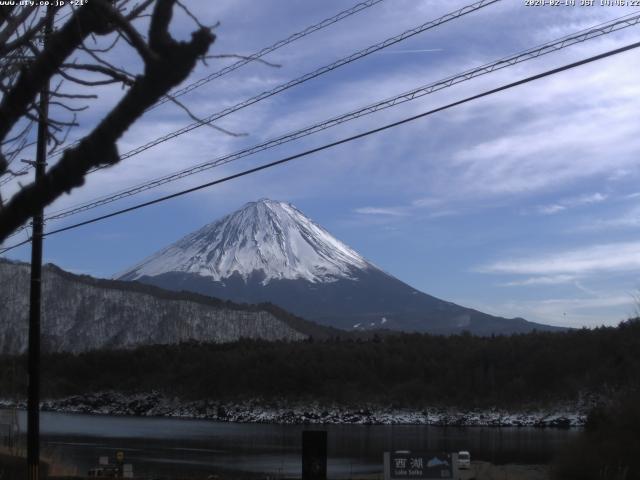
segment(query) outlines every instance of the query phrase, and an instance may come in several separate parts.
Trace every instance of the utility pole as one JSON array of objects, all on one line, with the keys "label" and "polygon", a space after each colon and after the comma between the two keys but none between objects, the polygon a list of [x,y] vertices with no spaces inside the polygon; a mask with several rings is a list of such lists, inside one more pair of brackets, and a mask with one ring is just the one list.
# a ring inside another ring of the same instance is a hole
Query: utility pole
[{"label": "utility pole", "polygon": [[[41,294],[42,247],[43,233],[43,210],[42,207],[33,217],[30,294],[28,353],[28,411],[27,434],[27,480],[39,480],[40,447],[39,436],[40,371],[40,340]],[[47,80],[40,93],[39,100],[39,110],[35,170],[35,177],[36,183],[44,176],[46,167],[47,139],[47,132],[49,97],[49,81]],[[43,43],[43,50],[46,49],[53,26],[54,9],[47,7],[47,20],[45,25]]]}]

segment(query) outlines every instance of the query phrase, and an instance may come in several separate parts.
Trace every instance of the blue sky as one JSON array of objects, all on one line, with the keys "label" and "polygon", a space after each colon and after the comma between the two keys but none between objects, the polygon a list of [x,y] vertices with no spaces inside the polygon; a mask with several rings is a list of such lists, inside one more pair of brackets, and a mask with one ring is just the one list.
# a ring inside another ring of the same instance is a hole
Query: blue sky
[{"label": "blue sky", "polygon": [[[290,202],[385,271],[430,294],[493,314],[567,326],[613,325],[634,314],[640,267],[640,168],[637,160],[640,149],[640,74],[637,67],[640,52],[633,51],[462,106],[398,128],[261,173],[113,219],[45,239],[45,260],[75,272],[108,278],[178,238],[260,197]],[[54,203],[49,213],[228,153],[264,140],[632,12],[627,7],[526,7],[523,0],[504,0],[492,6],[431,30],[222,119],[218,125],[248,136],[231,137],[203,127],[90,176],[85,186]],[[265,57],[280,68],[253,63],[181,98],[194,112],[203,117],[471,2],[386,0],[377,5]],[[634,27],[491,74],[268,151],[50,225],[53,229],[212,179],[418,113],[541,71],[640,40],[640,27]],[[212,54],[249,54],[354,4],[346,1],[234,0],[210,2],[192,0],[188,5],[203,23],[221,22]],[[128,132],[118,146],[124,152],[192,121],[169,102],[149,113]],[[101,96],[83,116],[74,137],[86,132],[123,93],[118,86],[95,91]],[[210,59],[189,77],[193,81],[234,60]],[[184,38],[195,26],[177,11],[173,33]],[[122,47],[114,51],[114,62],[135,68],[136,55]],[[9,257],[27,260],[29,248],[12,251]],[[16,190],[13,183],[4,195]]]}]

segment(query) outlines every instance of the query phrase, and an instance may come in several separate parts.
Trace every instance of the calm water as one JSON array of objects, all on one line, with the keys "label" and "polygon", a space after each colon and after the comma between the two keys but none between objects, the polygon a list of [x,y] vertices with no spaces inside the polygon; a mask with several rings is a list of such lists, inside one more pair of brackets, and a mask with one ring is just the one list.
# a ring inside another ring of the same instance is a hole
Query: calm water
[{"label": "calm water", "polygon": [[[329,477],[346,477],[352,474],[377,473],[382,471],[382,452],[393,450],[432,450],[449,451],[470,450],[473,459],[491,461],[495,463],[545,463],[551,460],[555,452],[578,434],[579,430],[516,428],[393,426],[328,425],[324,426],[233,424],[199,420],[121,417],[52,413],[41,414],[42,453],[63,464],[77,466],[79,474],[96,465],[99,455],[114,457],[117,449],[125,452],[126,463],[133,463],[136,475],[204,474],[227,470],[262,473],[275,477],[301,476],[301,432],[306,429],[324,429],[328,431]],[[23,411],[20,418],[22,432],[26,431],[26,417]]]}]

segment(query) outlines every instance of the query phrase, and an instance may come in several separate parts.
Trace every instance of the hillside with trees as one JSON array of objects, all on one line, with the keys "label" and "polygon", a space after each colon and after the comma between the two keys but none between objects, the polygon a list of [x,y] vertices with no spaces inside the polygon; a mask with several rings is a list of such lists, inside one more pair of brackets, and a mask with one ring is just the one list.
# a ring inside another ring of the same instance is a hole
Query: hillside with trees
[{"label": "hillside with trees", "polygon": [[[77,354],[59,353],[46,355],[43,361],[43,397],[53,398],[109,390],[134,393],[154,390],[187,400],[200,399],[233,400],[250,398],[300,400],[309,399],[347,404],[367,402],[401,406],[448,405],[471,407],[540,405],[561,400],[574,400],[586,393],[598,393],[606,397],[618,392],[634,390],[640,385],[640,320],[623,322],[618,326],[560,332],[537,332],[510,336],[478,337],[467,334],[446,337],[419,334],[377,335],[368,340],[336,337],[322,341],[311,338],[303,342],[272,342],[244,339],[234,343],[220,344],[191,342],[168,346],[149,346],[131,350],[102,350]],[[0,390],[10,395],[24,393],[25,356],[5,356],[0,359]]]}]

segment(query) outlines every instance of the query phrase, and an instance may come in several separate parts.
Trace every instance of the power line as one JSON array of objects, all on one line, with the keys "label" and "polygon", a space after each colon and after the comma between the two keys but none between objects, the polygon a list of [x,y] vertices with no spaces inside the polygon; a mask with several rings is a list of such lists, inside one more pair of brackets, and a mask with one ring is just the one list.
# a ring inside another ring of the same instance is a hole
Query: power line
[{"label": "power line", "polygon": [[[236,70],[253,61],[260,59],[266,55],[309,35],[328,27],[336,23],[384,1],[385,0],[366,0],[321,21],[272,44],[236,62],[173,92],[168,96],[164,96],[153,105],[145,110],[148,112],[165,103],[190,92],[212,81]],[[66,149],[78,144],[79,140],[63,148],[54,151],[51,155],[56,156],[60,154]]]},{"label": "power line", "polygon": [[[249,98],[241,102],[210,115],[200,121],[194,122],[182,128],[164,135],[120,155],[121,160],[131,157],[162,143],[233,113],[277,94],[348,64],[373,53],[405,40],[425,31],[429,30],[500,1],[502,0],[481,0],[444,15],[436,19],[405,31],[400,34],[368,47],[308,73]],[[88,172],[90,173],[105,167],[96,167]]]},{"label": "power line", "polygon": [[446,78],[344,114],[280,136],[247,148],[141,184],[70,208],[54,212],[47,216],[47,220],[57,220],[107,204],[201,172],[310,135],[341,124],[418,98],[489,73],[566,48],[575,44],[599,37],[630,26],[640,24],[640,12],[632,17],[628,16],[540,45]]},{"label": "power line", "polygon": [[[12,180],[29,172],[30,169],[33,168],[31,164],[29,164],[24,167],[20,169],[12,174],[8,174],[0,179],[0,187],[8,183]],[[72,15],[74,13],[72,9],[71,11],[54,19],[53,24],[54,27],[65,19]],[[56,151],[48,155],[55,155]],[[23,46],[23,50],[27,50],[27,48]],[[29,6],[24,8],[30,8]]]},{"label": "power line", "polygon": [[[120,155],[121,160],[129,158],[153,147],[191,131],[199,127],[213,122],[228,115],[301,84],[383,49],[426,31],[495,3],[502,0],[480,0],[411,29],[405,31],[400,34],[368,47],[341,59],[312,71],[269,90],[263,92],[213,114],[201,120],[164,135]],[[89,170],[89,174],[107,167],[103,166]],[[62,150],[55,153],[61,154]]]},{"label": "power line", "polygon": [[[411,29],[405,31],[400,34],[368,47],[341,59],[312,71],[269,90],[263,92],[213,114],[200,121],[194,122],[184,127],[157,138],[143,145],[139,146],[120,155],[121,160],[129,158],[153,147],[191,131],[199,127],[213,122],[265,99],[348,64],[383,49],[407,39],[425,31],[461,17],[502,0],[480,0]],[[93,173],[107,166],[91,168],[88,173]],[[28,171],[30,167],[26,167],[16,173],[20,175]],[[10,177],[0,181],[0,186],[13,179]],[[51,155],[61,154],[64,150],[59,150]]]},{"label": "power line", "polygon": [[[288,37],[260,50],[253,54],[192,83],[171,93],[171,97],[176,98],[192,91],[249,63],[317,31],[321,30],[359,12],[375,5],[384,0],[367,0],[339,13],[316,24],[308,27],[301,31],[293,34]],[[170,97],[165,96],[154,105],[148,108],[147,111],[151,110],[169,101]]]},{"label": "power line", "polygon": [[21,242],[17,244],[15,244],[9,247],[6,247],[1,250],[0,251],[0,255],[19,247],[27,244],[31,242],[31,237],[28,238],[28,239]]},{"label": "power line", "polygon": [[[126,213],[159,203],[222,183],[264,170],[343,144],[381,132],[461,105],[525,84],[625,52],[640,47],[640,41],[596,55],[519,80],[463,99],[386,125],[351,136],[293,155],[256,167],[203,184],[126,208],[74,224],[47,232],[45,236],[53,235],[94,223]],[[25,244],[28,240],[1,250],[1,254]]]}]

